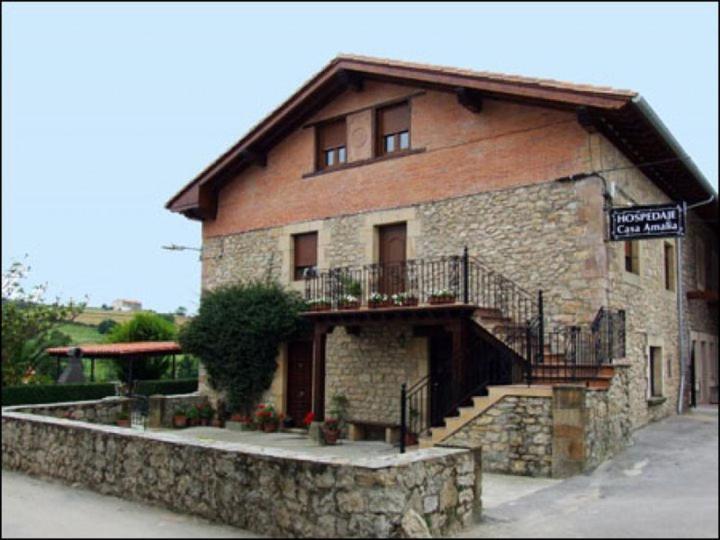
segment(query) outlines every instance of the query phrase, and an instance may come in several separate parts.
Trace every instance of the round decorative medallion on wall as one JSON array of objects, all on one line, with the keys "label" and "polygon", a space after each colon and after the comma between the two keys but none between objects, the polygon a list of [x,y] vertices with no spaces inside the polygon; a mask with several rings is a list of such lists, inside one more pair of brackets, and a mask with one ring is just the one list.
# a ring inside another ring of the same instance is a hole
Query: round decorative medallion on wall
[{"label": "round decorative medallion on wall", "polygon": [[352,131],[351,136],[351,141],[353,146],[360,147],[364,145],[368,141],[368,136],[367,129],[363,127],[357,127]]}]

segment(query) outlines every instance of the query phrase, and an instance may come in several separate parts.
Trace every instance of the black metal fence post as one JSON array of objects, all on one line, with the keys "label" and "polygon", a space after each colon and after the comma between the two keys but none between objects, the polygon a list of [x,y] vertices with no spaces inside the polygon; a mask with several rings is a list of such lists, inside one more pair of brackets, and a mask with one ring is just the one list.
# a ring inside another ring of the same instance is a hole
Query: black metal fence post
[{"label": "black metal fence post", "polygon": [[463,250],[463,300],[465,304],[469,304],[469,259],[468,248],[466,245]]},{"label": "black metal fence post", "polygon": [[533,371],[533,365],[532,336],[531,321],[528,321],[526,327],[526,356],[527,360],[526,367],[526,376],[527,384],[529,387],[532,383]]},{"label": "black metal fence post", "polygon": [[400,430],[400,454],[405,453],[405,444],[407,428],[406,419],[406,408],[407,392],[407,388],[405,382],[401,386],[401,405],[400,409],[401,413]]}]

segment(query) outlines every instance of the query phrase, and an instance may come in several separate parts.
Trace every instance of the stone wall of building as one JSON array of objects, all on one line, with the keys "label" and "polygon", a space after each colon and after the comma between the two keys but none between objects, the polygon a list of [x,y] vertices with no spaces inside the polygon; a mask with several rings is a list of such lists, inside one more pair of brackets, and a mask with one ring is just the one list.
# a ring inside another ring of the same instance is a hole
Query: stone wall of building
[{"label": "stone wall of building", "polygon": [[547,397],[529,397],[507,395],[482,414],[445,440],[442,444],[454,447],[464,447],[481,446],[483,455],[483,470],[487,472],[545,477],[551,476],[552,456],[552,399]]},{"label": "stone wall of building", "polygon": [[411,510],[423,517],[433,535],[447,535],[457,532],[478,515],[480,496],[480,471],[473,451],[432,449],[399,455],[349,460],[312,456],[283,449],[262,448],[248,445],[189,440],[170,433],[145,432],[2,410],[2,461],[5,468],[81,484],[102,493],[166,507],[172,510],[223,522],[265,535],[299,537],[398,537],[402,517]]},{"label": "stone wall of building", "polygon": [[362,328],[359,335],[349,335],[343,327],[339,327],[326,337],[326,411],[330,409],[331,398],[336,394],[345,396],[349,402],[348,416],[353,420],[360,421],[399,424],[401,384],[406,383],[410,384],[427,374],[427,353],[426,338],[413,338],[411,326],[397,324],[386,326],[370,326]]},{"label": "stone wall of building", "polygon": [[[627,383],[633,429],[674,412],[677,402],[680,370],[678,340],[677,292],[665,289],[664,256],[664,244],[676,245],[675,239],[654,239],[639,241],[639,275],[625,270],[624,242],[606,242],[608,265],[608,303],[610,307],[626,310],[626,345],[628,366]],[[667,203],[671,200],[638,170],[608,141],[598,134],[592,137],[595,170],[618,169],[605,173],[608,182],[615,184],[616,195],[612,202],[614,206]],[[663,399],[650,399],[648,358],[650,347],[661,347],[663,358]]]},{"label": "stone wall of building", "polygon": [[225,285],[256,280],[279,279],[282,259],[277,236],[278,231],[266,229],[242,234],[205,239],[203,243],[202,262],[202,289],[211,289],[221,285]]}]

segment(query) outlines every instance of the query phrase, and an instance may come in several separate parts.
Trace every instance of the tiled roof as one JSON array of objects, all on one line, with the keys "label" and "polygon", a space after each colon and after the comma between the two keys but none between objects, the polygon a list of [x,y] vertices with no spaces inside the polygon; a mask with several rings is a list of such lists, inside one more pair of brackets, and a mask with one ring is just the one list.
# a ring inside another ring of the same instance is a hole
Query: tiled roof
[{"label": "tiled roof", "polygon": [[[77,347],[82,351],[82,355],[86,357],[112,357],[135,356],[148,356],[180,353],[182,351],[178,343],[171,341],[165,341],[161,342],[138,342],[124,343],[102,344],[84,344]],[[49,355],[56,356],[66,356],[72,347],[53,347],[45,350]]]},{"label": "tiled roof", "polygon": [[339,54],[334,61],[343,60],[354,61],[389,67],[398,67],[464,76],[514,84],[518,84],[581,92],[588,92],[594,94],[606,94],[630,99],[638,94],[634,90],[618,89],[606,86],[598,86],[586,84],[580,84],[556,80],[530,77],[496,72],[469,70],[469,69],[403,61],[349,54]]}]

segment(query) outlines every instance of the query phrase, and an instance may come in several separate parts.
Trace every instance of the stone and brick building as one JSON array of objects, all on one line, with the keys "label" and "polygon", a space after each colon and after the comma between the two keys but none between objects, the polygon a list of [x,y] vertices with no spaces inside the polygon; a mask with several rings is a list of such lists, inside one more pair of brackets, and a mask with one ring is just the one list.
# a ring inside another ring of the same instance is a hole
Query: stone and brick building
[{"label": "stone and brick building", "polygon": [[[688,324],[685,340],[694,351],[696,374],[711,381],[698,386],[699,400],[717,396],[717,199],[690,211],[681,264],[676,268],[677,239],[611,242],[606,231],[608,207],[681,201],[693,204],[713,198],[714,190],[641,97],[636,92],[354,56],[338,56],[171,199],[166,207],[202,223],[203,247],[202,286],[207,289],[239,280],[274,279],[306,296],[314,330],[307,340],[285,344],[279,352],[277,374],[267,397],[295,420],[311,409],[321,418],[336,394],[348,398],[352,437],[395,436],[400,414],[401,385],[406,385],[408,420],[421,445],[482,443],[486,468],[524,474],[563,474],[563,459],[579,463],[577,471],[594,465],[626,443],[632,430],[676,410],[682,369],[679,350],[678,271],[688,293],[681,304]],[[688,400],[696,386],[686,382]]]}]

